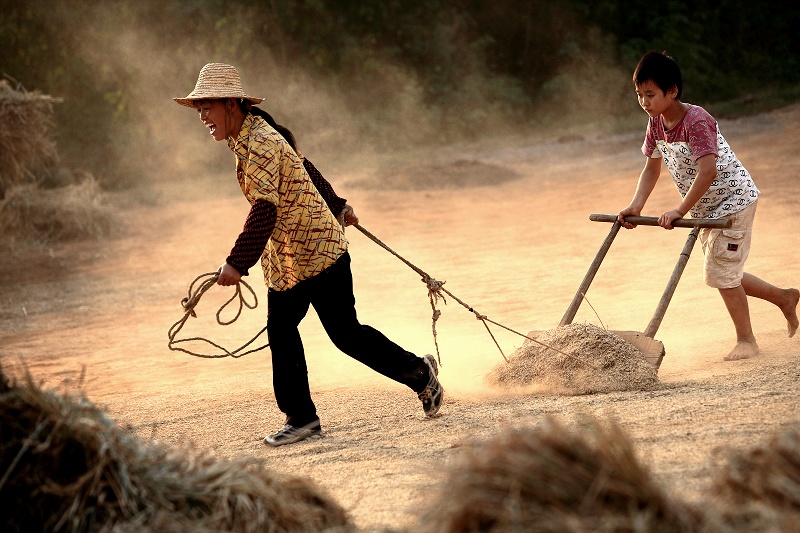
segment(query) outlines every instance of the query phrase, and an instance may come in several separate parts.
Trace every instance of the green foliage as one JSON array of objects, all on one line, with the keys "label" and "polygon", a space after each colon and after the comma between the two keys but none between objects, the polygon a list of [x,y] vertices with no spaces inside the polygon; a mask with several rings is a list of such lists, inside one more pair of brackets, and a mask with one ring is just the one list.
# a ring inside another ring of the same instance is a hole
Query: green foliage
[{"label": "green foliage", "polygon": [[659,4],[635,3],[607,0],[593,2],[580,0],[572,2],[582,11],[585,20],[590,20],[605,32],[615,36],[619,43],[619,60],[631,70],[643,52],[652,49],[668,51],[680,64],[684,75],[686,98],[704,102],[728,99],[773,84],[794,84],[800,81],[800,37],[796,29],[800,21],[800,6],[792,4],[778,8],[776,3],[768,0],[668,0]]},{"label": "green foliage", "polygon": [[[13,77],[28,89],[64,98],[55,115],[58,150],[65,165],[87,168],[107,187],[124,187],[163,164],[170,156],[158,132],[166,126],[148,115],[153,97],[163,102],[189,88],[203,64],[219,60],[246,67],[259,91],[270,91],[270,102],[313,140],[313,133],[338,127],[339,133],[383,147],[401,143],[447,141],[556,123],[597,122],[631,110],[630,74],[642,53],[651,49],[668,50],[683,68],[686,100],[702,104],[736,99],[767,87],[774,90],[800,83],[800,7],[784,7],[778,13],[767,0],[666,0],[659,4],[604,0],[496,0],[492,2],[473,0],[272,0],[264,2],[237,0],[60,0],[0,0],[0,73]],[[311,97],[301,97],[300,87],[318,89]]]}]

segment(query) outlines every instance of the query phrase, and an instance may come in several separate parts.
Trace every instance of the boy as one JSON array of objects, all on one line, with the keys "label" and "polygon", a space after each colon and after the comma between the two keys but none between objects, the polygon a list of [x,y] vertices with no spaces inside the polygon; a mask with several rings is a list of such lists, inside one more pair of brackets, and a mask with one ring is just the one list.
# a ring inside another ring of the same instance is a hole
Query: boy
[{"label": "boy", "polygon": [[704,280],[707,285],[718,289],[734,324],[738,342],[724,360],[737,360],[755,356],[760,352],[751,327],[747,295],[770,301],[782,311],[787,321],[789,338],[798,330],[797,304],[800,299],[800,291],[794,288],[780,289],[744,271],[744,264],[749,252],[753,223],[759,191],[748,172],[739,161],[720,132],[715,119],[702,108],[681,102],[682,83],[680,70],[676,62],[665,53],[649,52],[642,57],[632,76],[639,103],[650,118],[642,151],[647,158],[630,205],[620,212],[618,218],[623,227],[631,229],[636,225],[625,222],[623,217],[640,214],[659,177],[662,158],[683,200],[676,208],[661,215],[657,223],[666,229],[672,229],[672,222],[689,214],[692,218],[731,219],[733,225],[727,230],[700,228],[699,237],[704,255]]}]

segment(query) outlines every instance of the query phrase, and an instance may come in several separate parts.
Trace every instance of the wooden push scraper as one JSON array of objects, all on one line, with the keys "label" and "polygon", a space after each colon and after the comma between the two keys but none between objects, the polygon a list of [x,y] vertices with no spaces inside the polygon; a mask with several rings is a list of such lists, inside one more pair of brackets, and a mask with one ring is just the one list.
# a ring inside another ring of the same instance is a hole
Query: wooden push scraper
[{"label": "wooden push scraper", "polygon": [[[728,228],[731,224],[731,220],[695,219],[679,219],[672,222],[673,227],[692,228],[656,310],[644,333],[633,331],[611,331],[638,348],[647,360],[658,369],[665,354],[664,344],[654,338],[688,260],[698,235],[698,228]],[[589,218],[593,221],[614,223],[590,267],[570,305],[560,322],[559,326],[571,324],[605,256],[621,226],[616,215],[604,214],[591,214]],[[627,216],[624,221],[638,225],[659,226],[657,217]]]}]

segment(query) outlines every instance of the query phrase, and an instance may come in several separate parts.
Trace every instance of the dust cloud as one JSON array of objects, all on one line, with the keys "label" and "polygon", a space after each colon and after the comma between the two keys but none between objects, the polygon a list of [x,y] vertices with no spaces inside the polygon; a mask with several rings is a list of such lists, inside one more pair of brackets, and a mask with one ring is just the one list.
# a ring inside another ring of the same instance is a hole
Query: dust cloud
[{"label": "dust cloud", "polygon": [[[295,133],[301,151],[335,184],[340,177],[353,187],[406,189],[441,181],[447,186],[492,185],[513,177],[511,169],[476,169],[493,162],[461,157],[468,167],[461,169],[469,176],[450,179],[440,169],[453,163],[445,147],[453,143],[471,145],[475,151],[488,144],[502,147],[511,138],[530,136],[533,141],[589,138],[627,125],[636,103],[629,90],[629,74],[612,65],[611,44],[600,35],[591,36],[592,52],[567,53],[557,75],[535,95],[526,95],[514,81],[493,75],[481,53],[454,40],[445,44],[472,66],[470,75],[462,81],[459,96],[446,104],[430,102],[416,73],[394,59],[375,51],[361,51],[365,59],[350,76],[325,75],[314,65],[295,62],[287,51],[269,49],[255,38],[271,21],[238,20],[233,40],[247,36],[253,41],[243,55],[229,52],[238,47],[211,39],[194,42],[187,36],[163,34],[136,21],[132,24],[107,4],[92,7],[93,24],[74,29],[83,55],[100,76],[123,73],[127,109],[132,111],[132,124],[119,136],[134,164],[142,167],[141,183],[157,188],[160,195],[189,198],[207,194],[237,194],[230,180],[231,157],[225,146],[214,146],[192,110],[176,105],[171,98],[187,95],[193,88],[201,67],[208,62],[226,62],[238,67],[246,93],[265,99],[261,106]],[[393,179],[397,174],[417,173],[415,179]],[[535,113],[529,112],[531,99],[538,101]]]}]

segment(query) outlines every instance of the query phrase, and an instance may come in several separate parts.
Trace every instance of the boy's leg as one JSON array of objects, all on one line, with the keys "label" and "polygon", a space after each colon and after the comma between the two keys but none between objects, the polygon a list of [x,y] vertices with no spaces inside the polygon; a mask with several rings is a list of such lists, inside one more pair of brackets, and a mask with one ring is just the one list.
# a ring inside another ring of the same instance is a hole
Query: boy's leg
[{"label": "boy's leg", "polygon": [[737,344],[729,354],[723,358],[726,360],[737,360],[752,357],[759,353],[759,349],[753,334],[749,312],[749,307],[747,299],[747,294],[742,284],[737,287],[725,289],[718,289],[735,326],[737,337]]},{"label": "boy's leg", "polygon": [[751,274],[744,273],[742,280],[742,286],[747,295],[759,298],[770,302],[777,306],[783,313],[787,321],[788,334],[791,338],[796,332],[800,324],[797,313],[798,302],[800,301],[800,291],[794,288],[784,289],[779,288]]},{"label": "boy's leg", "polygon": [[730,360],[743,359],[757,355],[759,351],[752,329],[744,279],[744,265],[749,253],[753,222],[757,205],[757,201],[743,210],[725,217],[732,223],[730,229],[716,229],[704,228],[700,230],[699,237],[704,255],[704,280],[707,285],[718,289],[735,327],[737,338],[737,344],[723,359]]}]

